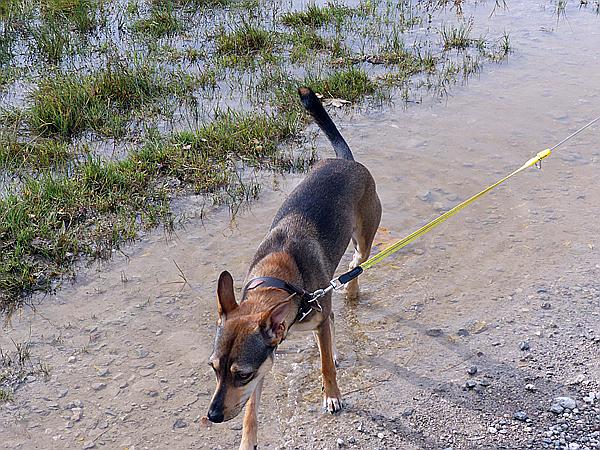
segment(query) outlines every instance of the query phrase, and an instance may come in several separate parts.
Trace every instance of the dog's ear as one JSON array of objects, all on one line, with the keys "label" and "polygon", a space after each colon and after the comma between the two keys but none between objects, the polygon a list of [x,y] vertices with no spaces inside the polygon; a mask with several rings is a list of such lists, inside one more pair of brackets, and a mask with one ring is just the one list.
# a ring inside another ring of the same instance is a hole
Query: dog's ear
[{"label": "dog's ear", "polygon": [[279,304],[266,313],[261,323],[261,328],[264,335],[271,345],[278,345],[283,340],[285,331],[285,323],[284,323],[291,306],[291,301],[286,301]]},{"label": "dog's ear", "polygon": [[217,291],[217,308],[220,322],[224,321],[227,315],[234,311],[238,306],[235,297],[233,286],[233,279],[231,275],[228,271],[223,271],[219,277]]}]

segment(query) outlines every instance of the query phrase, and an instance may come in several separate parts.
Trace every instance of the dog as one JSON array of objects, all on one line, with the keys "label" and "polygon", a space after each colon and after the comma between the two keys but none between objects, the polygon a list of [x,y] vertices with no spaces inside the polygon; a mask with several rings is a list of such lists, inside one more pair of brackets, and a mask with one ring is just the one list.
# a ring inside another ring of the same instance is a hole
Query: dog
[{"label": "dog", "polygon": [[[309,293],[328,285],[350,242],[355,250],[350,266],[351,270],[368,259],[381,216],[381,206],[374,179],[365,167],[354,160],[351,150],[315,94],[308,87],[297,89],[302,103],[332,144],[337,158],[321,160],[286,199],[274,218],[270,230],[259,246],[249,268],[240,304],[235,300],[233,277],[226,270],[219,275],[217,290],[217,307],[218,317],[213,351],[208,361],[216,375],[216,388],[208,410],[208,420],[218,423],[232,419],[246,406],[240,450],[257,449],[257,410],[265,377],[272,367],[276,350],[292,329],[302,331],[314,330],[321,357],[323,408],[333,414],[342,409],[342,398],[336,379],[336,363],[331,292],[319,299],[318,307]],[[355,299],[360,291],[356,277],[346,285],[346,298]]]}]

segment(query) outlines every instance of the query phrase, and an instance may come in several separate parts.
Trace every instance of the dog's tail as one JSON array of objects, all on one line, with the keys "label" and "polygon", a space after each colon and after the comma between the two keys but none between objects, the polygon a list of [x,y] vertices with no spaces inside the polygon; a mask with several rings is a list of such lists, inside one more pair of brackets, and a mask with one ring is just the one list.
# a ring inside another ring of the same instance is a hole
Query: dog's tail
[{"label": "dog's tail", "polygon": [[300,87],[298,91],[303,105],[315,120],[318,125],[325,134],[331,143],[338,158],[350,160],[354,160],[352,153],[348,145],[336,127],[334,123],[324,108],[321,102],[310,88],[306,87]]}]

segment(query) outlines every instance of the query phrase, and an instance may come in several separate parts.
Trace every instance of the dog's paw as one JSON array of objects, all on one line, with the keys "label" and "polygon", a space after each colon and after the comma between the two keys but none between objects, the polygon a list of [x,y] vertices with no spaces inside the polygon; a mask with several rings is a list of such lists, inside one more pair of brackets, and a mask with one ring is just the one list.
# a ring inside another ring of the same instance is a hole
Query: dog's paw
[{"label": "dog's paw", "polygon": [[334,396],[330,397],[326,395],[323,398],[323,409],[331,414],[335,414],[335,413],[340,411],[343,407],[343,402],[340,396]]},{"label": "dog's paw", "polygon": [[346,286],[344,293],[347,300],[352,301],[357,300],[359,295],[359,285],[357,281],[358,280],[351,280]]}]

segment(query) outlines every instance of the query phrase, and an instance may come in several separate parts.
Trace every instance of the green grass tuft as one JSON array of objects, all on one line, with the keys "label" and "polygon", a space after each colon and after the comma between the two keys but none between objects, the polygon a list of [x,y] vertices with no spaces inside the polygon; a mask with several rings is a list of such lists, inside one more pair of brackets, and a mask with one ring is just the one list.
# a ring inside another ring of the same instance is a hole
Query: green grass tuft
[{"label": "green grass tuft", "polygon": [[364,70],[352,67],[344,70],[335,72],[324,78],[307,77],[304,84],[325,97],[339,98],[354,102],[358,101],[367,95],[373,94],[376,90],[377,86],[368,76]]},{"label": "green grass tuft", "polygon": [[177,16],[177,11],[173,2],[167,1],[154,2],[149,17],[141,19],[135,22],[132,27],[133,31],[151,36],[156,38],[160,38],[164,36],[172,36],[183,30],[183,24]]},{"label": "green grass tuft", "polygon": [[166,77],[154,66],[146,64],[137,64],[130,66],[120,62],[110,64],[104,69],[90,75],[83,76],[72,73],[62,74],[41,80],[33,96],[33,103],[25,112],[31,129],[42,136],[57,135],[67,137],[85,130],[92,130],[107,136],[118,136],[123,134],[125,124],[133,110],[155,105],[159,100],[164,100],[170,96],[182,96],[196,85],[193,77],[176,73]]},{"label": "green grass tuft", "polygon": [[3,132],[0,131],[0,167],[13,170],[28,169],[39,170],[50,167],[54,167],[63,165],[73,156],[70,151],[67,144],[63,142],[52,140],[37,140],[25,142],[21,142]]},{"label": "green grass tuft", "polygon": [[461,23],[457,26],[449,25],[443,25],[439,32],[442,39],[442,43],[444,50],[448,50],[453,49],[462,50],[467,48],[474,44],[476,41],[470,37],[472,28],[472,24],[470,23]]},{"label": "green grass tuft", "polygon": [[330,4],[322,6],[312,4],[307,6],[306,10],[286,13],[282,17],[282,23],[290,27],[301,28],[305,27],[318,28],[328,25],[335,25],[339,26],[343,24],[345,20],[357,14],[357,10],[345,6]]},{"label": "green grass tuft", "polygon": [[266,30],[244,23],[240,28],[228,33],[224,32],[217,35],[216,40],[216,54],[225,55],[250,56],[259,53],[272,51],[277,42],[276,35]]}]

